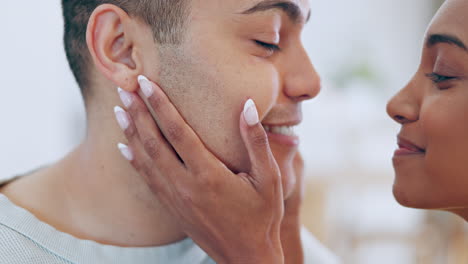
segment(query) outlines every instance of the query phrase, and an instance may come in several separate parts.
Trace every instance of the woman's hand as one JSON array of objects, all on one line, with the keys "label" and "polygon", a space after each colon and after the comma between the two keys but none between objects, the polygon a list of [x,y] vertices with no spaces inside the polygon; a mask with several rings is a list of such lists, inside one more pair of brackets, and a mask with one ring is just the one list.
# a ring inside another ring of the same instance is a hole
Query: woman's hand
[{"label": "woman's hand", "polygon": [[304,162],[301,154],[298,152],[294,158],[293,163],[293,168],[296,179],[296,184],[293,194],[285,201],[284,214],[281,226],[281,239],[284,255],[285,263],[290,264],[288,263],[300,264],[304,263],[304,251],[301,239],[301,232],[300,211],[305,191],[304,178]]},{"label": "woman's hand", "polygon": [[247,101],[243,112],[240,116],[240,130],[252,164],[249,172],[234,174],[206,148],[197,135],[181,116],[165,94],[157,85],[140,76],[139,81],[142,93],[154,113],[155,121],[140,95],[119,90],[120,95],[127,111],[116,106],[116,116],[129,142],[129,147],[119,143],[122,153],[145,179],[156,196],[178,221],[186,233],[218,263],[283,263],[283,255],[280,237],[280,231],[284,208],[280,171],[270,149],[267,136],[259,120],[257,110],[252,100]]},{"label": "woman's hand", "polygon": [[296,185],[294,190],[290,197],[285,201],[285,216],[292,216],[299,217],[300,213],[301,206],[304,196],[305,191],[304,178],[304,161],[300,152],[297,152],[293,160],[293,169],[296,179]]}]

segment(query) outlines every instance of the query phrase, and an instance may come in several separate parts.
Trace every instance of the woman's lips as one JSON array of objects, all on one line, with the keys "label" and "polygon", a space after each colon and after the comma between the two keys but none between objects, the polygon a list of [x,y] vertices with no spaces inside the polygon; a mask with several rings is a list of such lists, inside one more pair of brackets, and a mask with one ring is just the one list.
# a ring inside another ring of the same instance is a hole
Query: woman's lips
[{"label": "woman's lips", "polygon": [[398,149],[395,151],[394,156],[416,155],[424,155],[426,150],[420,147],[408,140],[398,137]]}]

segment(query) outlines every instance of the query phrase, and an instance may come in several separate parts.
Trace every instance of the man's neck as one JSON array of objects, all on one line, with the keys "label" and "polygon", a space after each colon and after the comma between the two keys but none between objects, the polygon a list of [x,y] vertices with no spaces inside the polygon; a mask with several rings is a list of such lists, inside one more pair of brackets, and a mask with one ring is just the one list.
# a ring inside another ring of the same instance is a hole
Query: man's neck
[{"label": "man's neck", "polygon": [[68,233],[82,239],[92,240],[105,244],[127,247],[145,247],[169,244],[185,238],[184,234],[179,228],[175,221],[158,201],[147,185],[145,181],[119,153],[117,147],[117,142],[124,141],[123,134],[118,128],[111,109],[95,120],[99,123],[89,120],[88,135],[85,141],[76,149],[61,161],[47,169],[34,174],[8,186],[3,191],[12,201],[30,211],[40,219],[61,231]]}]

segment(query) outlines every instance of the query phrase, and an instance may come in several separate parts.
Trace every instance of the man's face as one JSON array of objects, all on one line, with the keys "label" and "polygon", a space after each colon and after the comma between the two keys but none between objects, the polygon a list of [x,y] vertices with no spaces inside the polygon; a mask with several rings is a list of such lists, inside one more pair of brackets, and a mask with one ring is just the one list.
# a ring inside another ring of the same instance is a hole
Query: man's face
[{"label": "man's face", "polygon": [[[184,117],[210,150],[234,172],[249,171],[250,162],[240,134],[239,121],[243,105],[248,98],[252,98],[256,103],[262,124],[270,130],[269,139],[273,152],[282,171],[285,198],[290,194],[295,182],[295,177],[292,171],[292,159],[297,151],[297,137],[290,135],[288,130],[280,127],[297,125],[302,119],[301,102],[316,96],[320,89],[320,81],[301,43],[301,32],[309,14],[308,0],[281,1],[241,0],[193,0],[183,43],[176,47],[154,47],[161,52],[154,56],[147,56],[145,64],[147,75],[161,86]],[[272,45],[278,45],[278,50]]]}]

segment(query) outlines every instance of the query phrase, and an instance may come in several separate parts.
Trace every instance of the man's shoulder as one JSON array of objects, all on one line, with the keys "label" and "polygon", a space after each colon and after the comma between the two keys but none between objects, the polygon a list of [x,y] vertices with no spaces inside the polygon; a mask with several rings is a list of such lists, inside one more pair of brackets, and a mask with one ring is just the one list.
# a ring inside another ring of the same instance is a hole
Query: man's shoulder
[{"label": "man's shoulder", "polygon": [[34,241],[12,229],[0,223],[0,263],[10,264],[35,263],[41,264],[43,263],[60,264],[69,263],[38,245]]},{"label": "man's shoulder", "polygon": [[21,250],[22,250],[33,247],[33,242],[19,233],[4,225],[0,223],[0,255],[10,252],[15,252]]}]

